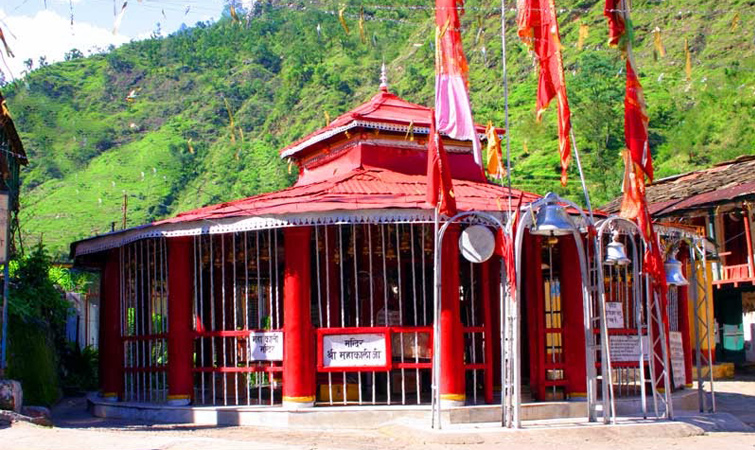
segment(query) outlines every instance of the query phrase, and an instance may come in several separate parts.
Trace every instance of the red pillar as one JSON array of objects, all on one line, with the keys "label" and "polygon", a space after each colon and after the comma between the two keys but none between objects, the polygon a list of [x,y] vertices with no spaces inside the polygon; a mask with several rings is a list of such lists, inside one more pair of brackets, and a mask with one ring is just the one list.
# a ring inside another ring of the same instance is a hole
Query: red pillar
[{"label": "red pillar", "polygon": [[572,237],[561,238],[559,243],[561,276],[560,274],[564,349],[565,355],[567,386],[566,385],[567,395],[571,398],[585,398],[587,389],[586,378],[586,346],[585,339],[582,282],[576,243]]},{"label": "red pillar", "polygon": [[310,258],[310,245],[311,227],[285,228],[284,235],[285,263],[284,280],[284,329],[283,394],[283,407],[295,408],[310,407],[314,406],[316,365],[314,335],[310,312],[311,285]]},{"label": "red pillar", "polygon": [[[540,237],[529,234],[525,234],[523,242],[524,253],[523,264],[524,296],[522,300],[520,321],[526,320],[527,328],[527,334],[526,341],[521,345],[522,351],[522,360],[518,363],[522,365],[529,364],[531,392],[536,400],[545,400],[545,369],[543,365],[545,361],[544,303],[544,284],[542,274],[542,241]],[[526,370],[526,366],[521,369]]]},{"label": "red pillar", "polygon": [[169,325],[168,342],[168,403],[174,405],[187,405],[191,400],[193,389],[192,359],[193,353],[192,307],[193,269],[193,253],[192,238],[188,237],[167,239],[168,251],[168,293],[168,321]]},{"label": "red pillar", "polygon": [[[682,338],[685,364],[685,386],[691,388],[693,379],[692,376],[692,354],[691,341],[690,337],[691,333],[689,318],[689,286],[678,287],[678,316],[679,330],[682,334]],[[687,271],[687,264],[689,261],[688,250],[685,246],[686,251],[679,256],[679,259],[682,264],[682,272],[685,278],[689,279]]]},{"label": "red pillar", "polygon": [[465,403],[464,337],[460,317],[459,272],[460,274],[458,245],[459,235],[458,226],[450,226],[447,230],[443,239],[441,276],[442,283],[440,325],[441,333],[440,350],[441,354],[440,383],[441,403],[447,406],[460,406]]},{"label": "red pillar", "polygon": [[493,358],[494,339],[493,328],[494,318],[492,314],[492,307],[491,302],[499,296],[491,296],[491,290],[487,284],[492,280],[491,273],[493,258],[481,264],[481,280],[482,302],[484,329],[484,341],[486,344],[484,348],[485,354],[484,389],[485,402],[489,404],[493,403],[493,391],[494,381]]},{"label": "red pillar", "polygon": [[122,397],[124,389],[123,364],[123,345],[121,337],[120,316],[120,249],[115,249],[108,252],[105,263],[101,283],[101,306],[100,325],[101,329],[100,352],[100,367],[102,395],[106,400],[115,401]]}]

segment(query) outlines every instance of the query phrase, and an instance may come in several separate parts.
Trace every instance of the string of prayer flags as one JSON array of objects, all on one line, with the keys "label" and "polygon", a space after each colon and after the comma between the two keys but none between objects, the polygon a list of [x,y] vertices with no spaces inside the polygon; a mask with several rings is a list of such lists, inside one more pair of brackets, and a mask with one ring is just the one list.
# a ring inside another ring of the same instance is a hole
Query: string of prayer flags
[{"label": "string of prayer flags", "polygon": [[114,21],[114,25],[112,33],[113,35],[117,35],[118,34],[118,30],[125,14],[126,9],[128,5],[128,1],[124,1],[124,2],[119,12],[116,16]]},{"label": "string of prayer flags", "polygon": [[578,50],[582,50],[584,46],[585,41],[587,38],[589,34],[589,25],[585,24],[581,24],[579,28],[578,40],[577,45]]},{"label": "string of prayer flags", "polygon": [[654,38],[654,54],[656,61],[658,57],[664,58],[666,54],[665,48],[662,41],[662,33],[660,28],[656,27],[653,32]]},{"label": "string of prayer flags", "polygon": [[489,122],[485,132],[487,139],[487,168],[488,174],[498,179],[502,178],[505,171],[502,162],[502,153],[501,142],[496,129],[492,124],[492,122]]},{"label": "string of prayer flags", "polygon": [[691,81],[691,73],[692,69],[691,64],[691,54],[689,49],[688,40],[689,39],[685,38],[684,43],[685,59],[686,59],[685,63],[685,67],[686,81]]},{"label": "string of prayer flags", "polygon": [[520,0],[517,14],[518,34],[523,42],[528,45],[538,58],[540,67],[537,95],[537,121],[541,120],[543,114],[553,99],[557,98],[559,149],[561,168],[561,184],[565,187],[567,179],[567,170],[571,159],[570,124],[570,110],[568,102],[563,67],[558,24],[556,13],[555,0]]},{"label": "string of prayer flags", "polygon": [[367,42],[364,25],[364,11],[363,6],[360,10],[360,17],[358,23],[360,39],[363,44],[366,44]]},{"label": "string of prayer flags", "polygon": [[344,13],[346,8],[347,7],[343,6],[339,9],[338,14],[338,19],[342,27],[347,35],[350,33],[350,30],[347,23],[346,22],[344,17]]}]

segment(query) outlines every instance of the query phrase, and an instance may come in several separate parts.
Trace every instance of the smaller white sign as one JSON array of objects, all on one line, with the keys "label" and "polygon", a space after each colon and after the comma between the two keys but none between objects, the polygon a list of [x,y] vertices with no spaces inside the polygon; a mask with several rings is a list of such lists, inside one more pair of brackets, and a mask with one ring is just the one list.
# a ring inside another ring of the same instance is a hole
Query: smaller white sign
[{"label": "smaller white sign", "polygon": [[671,331],[669,335],[670,355],[670,359],[673,377],[673,383],[676,388],[684,387],[686,379],[683,343],[683,337],[681,332]]},{"label": "smaller white sign", "polygon": [[322,361],[324,367],[371,367],[387,365],[387,350],[385,334],[370,333],[352,334],[324,335],[322,342]]},{"label": "smaller white sign", "polygon": [[607,328],[624,328],[623,304],[620,302],[605,302],[605,312]]},{"label": "smaller white sign", "polygon": [[[640,353],[640,341],[638,335],[612,335],[609,337],[610,347],[611,362],[638,362]],[[647,336],[642,336],[642,340],[644,352],[644,360],[647,361],[649,352]]]},{"label": "smaller white sign", "polygon": [[250,333],[248,352],[248,361],[283,361],[283,331],[270,331],[258,332],[254,331]]}]

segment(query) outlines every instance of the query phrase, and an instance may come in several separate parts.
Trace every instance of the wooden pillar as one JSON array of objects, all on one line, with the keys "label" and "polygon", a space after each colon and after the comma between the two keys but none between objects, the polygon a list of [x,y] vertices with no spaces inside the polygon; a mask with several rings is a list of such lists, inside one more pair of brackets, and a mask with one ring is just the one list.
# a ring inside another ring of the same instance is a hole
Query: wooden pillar
[{"label": "wooden pillar", "polygon": [[441,276],[442,282],[440,323],[441,334],[440,349],[441,354],[440,383],[441,403],[445,406],[462,406],[465,402],[465,395],[464,338],[460,315],[460,280],[459,253],[458,249],[459,229],[457,225],[452,225],[447,230],[443,239]]},{"label": "wooden pillar", "polygon": [[561,238],[559,243],[561,275],[560,274],[563,329],[563,335],[566,369],[565,375],[567,380],[566,393],[570,398],[586,398],[587,389],[586,358],[586,347],[584,327],[583,290],[577,247],[573,237]]},{"label": "wooden pillar", "polygon": [[193,391],[193,331],[192,327],[193,279],[193,241],[191,237],[167,238],[168,254],[168,331],[168,405],[186,405],[190,403]]},{"label": "wooden pillar", "polygon": [[101,333],[100,346],[100,361],[101,389],[103,398],[109,401],[116,401],[123,396],[124,387],[123,362],[123,345],[121,333],[121,323],[120,290],[121,286],[120,249],[113,249],[108,252],[105,263],[101,281],[101,303],[100,326]]},{"label": "wooden pillar", "polygon": [[311,321],[311,261],[310,239],[312,227],[295,227],[284,229],[285,268],[284,273],[284,329],[283,394],[283,406],[290,408],[304,408],[314,406],[315,398],[316,353],[314,338],[314,331]]}]

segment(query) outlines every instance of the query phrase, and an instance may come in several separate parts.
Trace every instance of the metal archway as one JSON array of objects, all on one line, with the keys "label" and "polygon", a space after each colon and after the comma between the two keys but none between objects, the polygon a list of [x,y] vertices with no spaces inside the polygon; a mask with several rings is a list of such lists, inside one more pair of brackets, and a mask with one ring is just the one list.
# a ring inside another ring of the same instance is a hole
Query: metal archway
[{"label": "metal archway", "polygon": [[[436,212],[436,234],[434,254],[434,303],[432,381],[431,417],[431,428],[442,429],[440,391],[440,371],[441,355],[440,348],[441,336],[440,317],[442,282],[441,278],[442,262],[442,245],[445,234],[449,226],[455,223],[461,223],[462,219],[469,218],[480,219],[496,229],[505,230],[501,221],[491,214],[477,211],[470,211],[457,214],[449,219],[439,229],[439,220]],[[501,263],[501,272],[499,294],[499,302],[501,306],[501,314],[503,314],[503,288],[505,281],[505,265]],[[503,323],[500,328],[503,329]]]}]

